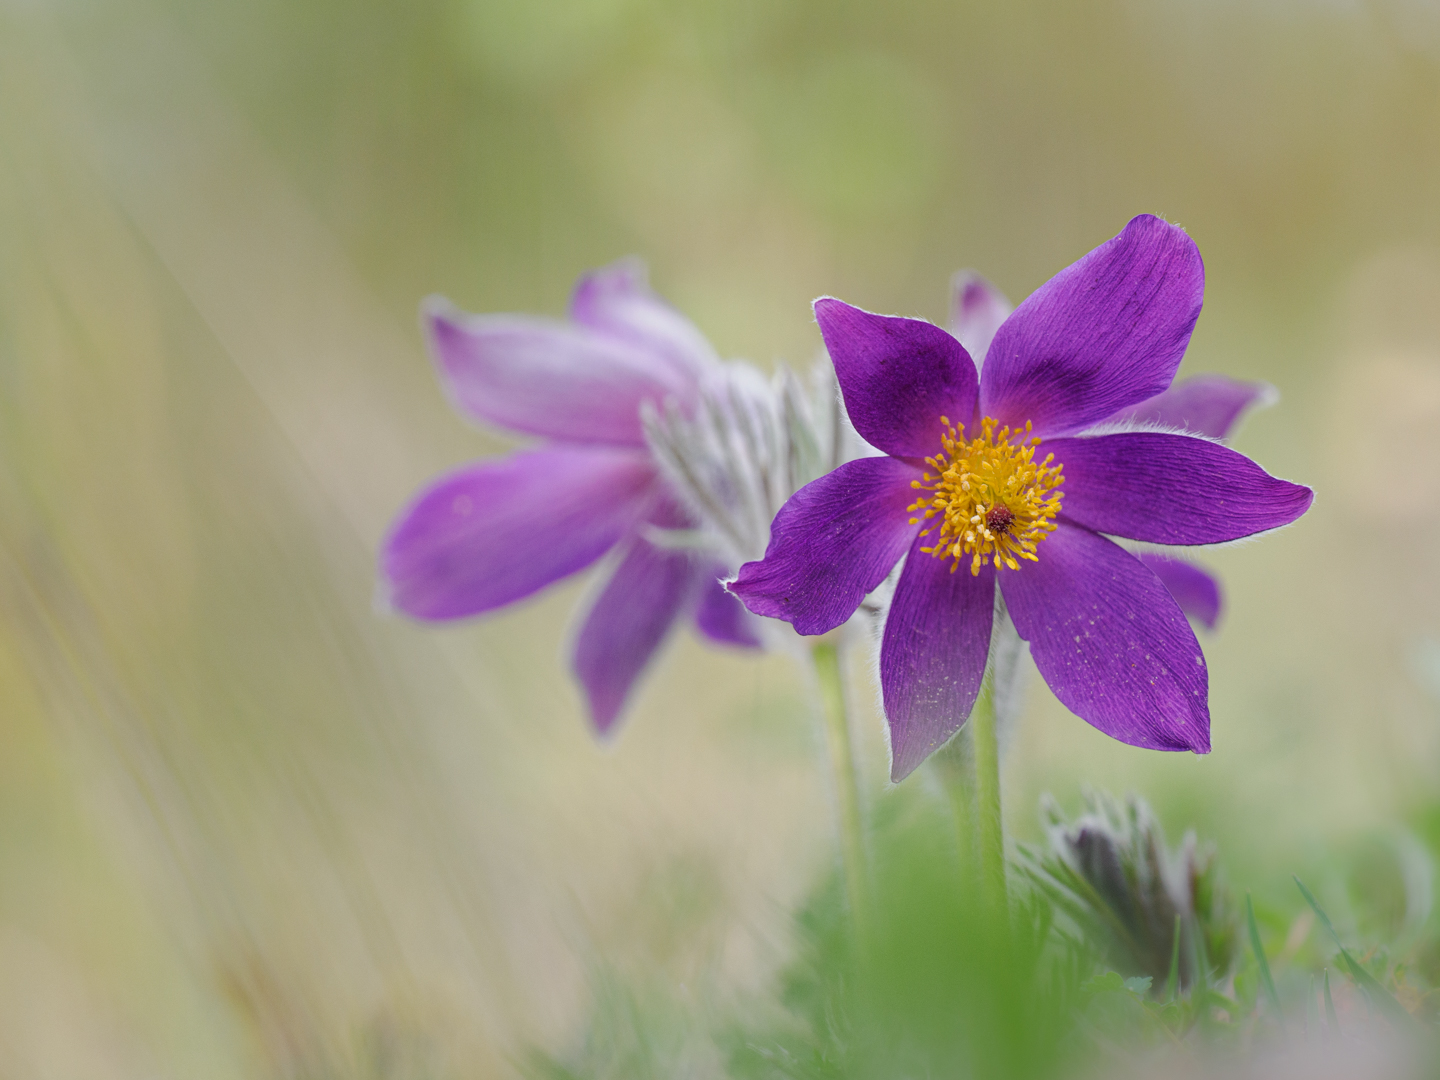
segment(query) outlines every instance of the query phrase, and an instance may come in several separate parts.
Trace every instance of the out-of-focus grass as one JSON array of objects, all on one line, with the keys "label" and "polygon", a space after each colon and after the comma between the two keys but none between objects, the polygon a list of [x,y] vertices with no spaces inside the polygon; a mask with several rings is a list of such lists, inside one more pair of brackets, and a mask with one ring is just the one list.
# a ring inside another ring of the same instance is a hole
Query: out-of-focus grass
[{"label": "out-of-focus grass", "polygon": [[[1191,228],[1208,262],[1207,306],[1186,365],[1276,382],[1283,404],[1250,420],[1239,443],[1274,471],[1320,490],[1313,514],[1265,544],[1205,556],[1224,573],[1231,609],[1210,656],[1217,751],[1204,761],[1120,748],[1064,713],[1039,686],[1007,769],[1012,829],[1025,836],[1040,789],[1070,796],[1083,781],[1146,791],[1175,830],[1193,824],[1219,838],[1235,879],[1254,887],[1262,930],[1284,942],[1298,924],[1288,873],[1301,871],[1342,929],[1379,942],[1415,921],[1393,884],[1422,874],[1394,824],[1435,804],[1437,707],[1410,673],[1414,641],[1439,634],[1440,230],[1437,23],[1424,5],[1197,4],[671,3],[643,0],[202,3],[192,0],[0,4],[0,1050],[0,1071],[39,1076],[386,1074],[505,1071],[522,1044],[562,1045],[584,1018],[597,959],[670,995],[679,981],[727,995],[763,987],[789,954],[790,912],[832,850],[798,680],[782,658],[752,661],[678,644],[648,684],[618,745],[594,748],[563,675],[564,624],[583,584],[474,625],[430,631],[373,612],[371,554],[393,509],[441,467],[504,449],[448,412],[413,330],[418,297],[440,290],[473,309],[559,312],[576,273],[630,251],[650,258],[658,285],[729,354],[804,361],[818,344],[806,305],[817,293],[940,319],[950,271],[976,265],[1017,299],[1140,211],[1159,211]],[[874,710],[862,718],[869,796],[883,807],[883,744]],[[1305,936],[1286,960],[1317,970]]]},{"label": "out-of-focus grass", "polygon": [[1072,1042],[1072,1011],[1081,1005],[1080,983],[1091,974],[1093,958],[1065,947],[1052,952],[1039,907],[1023,906],[1016,910],[1016,926],[984,907],[959,872],[951,818],[944,802],[912,788],[887,802],[873,828],[875,922],[858,930],[846,909],[839,875],[826,875],[796,915],[795,954],[763,994],[718,993],[713,984],[669,993],[646,978],[599,978],[591,1021],[569,1047],[536,1057],[529,1072],[546,1080],[576,1077],[719,1075],[766,1080],[942,1075],[1019,1078],[1052,1075],[1062,1062],[1078,1067],[1086,1057]]},{"label": "out-of-focus grass", "polygon": [[[1209,913],[1199,912],[1202,936],[1176,938],[1168,977],[1147,968],[1144,956],[1099,949],[1095,938],[1075,936],[1086,924],[1037,876],[1035,856],[1012,864],[1012,911],[1007,919],[986,910],[960,872],[944,802],[912,788],[890,800],[874,821],[875,923],[861,931],[847,914],[838,873],[823,881],[797,915],[795,956],[782,968],[775,989],[758,995],[719,994],[712,983],[671,992],[644,975],[626,977],[609,968],[597,974],[590,1020],[565,1047],[531,1056],[526,1073],[541,1080],[629,1076],[720,1075],[757,1080],[822,1080],[833,1077],[949,1076],[1014,1079],[1110,1075],[1419,1077],[1433,1075],[1437,991],[1431,975],[1415,970],[1438,938],[1428,906],[1415,927],[1373,931],[1337,927],[1317,898],[1301,883],[1274,906],[1244,903],[1247,947],[1219,954],[1195,943],[1240,931],[1236,896],[1229,891]],[[1333,884],[1329,894],[1346,905],[1347,918],[1374,927],[1384,906],[1429,904],[1414,883],[1375,887],[1372,866],[1335,856],[1327,868],[1338,879],[1369,885],[1362,898]],[[1145,929],[1123,905],[1103,909],[1131,930]],[[1182,941],[1190,973],[1180,979]],[[1140,901],[1151,880],[1130,896]]]}]

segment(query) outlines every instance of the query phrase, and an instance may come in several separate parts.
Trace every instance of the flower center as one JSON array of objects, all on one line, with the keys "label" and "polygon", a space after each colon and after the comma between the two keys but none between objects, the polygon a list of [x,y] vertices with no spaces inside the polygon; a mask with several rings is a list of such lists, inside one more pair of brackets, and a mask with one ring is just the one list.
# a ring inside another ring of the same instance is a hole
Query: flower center
[{"label": "flower center", "polygon": [[[1005,427],[997,431],[997,420],[983,418],[979,437],[966,441],[963,424],[954,426],[943,416],[942,452],[926,460],[931,469],[911,485],[922,493],[907,510],[924,513],[909,520],[913,524],[938,520],[938,534],[932,545],[919,550],[941,559],[953,558],[952,573],[968,555],[971,573],[977,576],[981,566],[991,562],[1018,571],[1020,558],[1038,562],[1035,549],[1056,526],[1052,520],[1060,509],[1061,466],[1052,466],[1053,453],[1037,463],[1033,458],[1041,438],[1031,436],[1031,423],[1021,432]],[[929,523],[919,536],[930,536],[937,528]]]},{"label": "flower center", "polygon": [[1014,515],[1005,504],[999,504],[987,511],[985,518],[985,523],[992,532],[999,534],[1008,532],[1014,521]]}]

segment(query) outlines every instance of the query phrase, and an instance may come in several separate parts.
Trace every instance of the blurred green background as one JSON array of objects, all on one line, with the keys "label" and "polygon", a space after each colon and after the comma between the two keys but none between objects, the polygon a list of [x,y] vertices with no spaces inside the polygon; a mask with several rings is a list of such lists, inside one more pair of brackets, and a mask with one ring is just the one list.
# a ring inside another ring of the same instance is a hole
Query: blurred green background
[{"label": "blurred green background", "polygon": [[[1142,211],[1184,224],[1207,259],[1207,302],[1184,367],[1275,382],[1282,402],[1249,420],[1235,441],[1273,472],[1317,488],[1313,512],[1264,542],[1205,556],[1224,575],[1230,608],[1209,655],[1214,754],[1155,755],[1115,744],[1065,712],[1037,679],[1021,736],[1005,762],[1010,829],[1031,837],[1041,790],[1072,804],[1082,782],[1145,793],[1171,825],[1218,838],[1236,883],[1272,895],[1330,851],[1371,843],[1440,798],[1440,8],[1420,0],[1089,0],[1072,3],[495,0],[0,0],[0,1074],[54,1078],[506,1075],[524,1044],[562,1045],[582,1021],[597,970],[660,978],[678,1008],[702,1011],[759,986],[786,956],[790,908],[833,858],[827,793],[800,671],[785,657],[751,660],[677,640],[652,676],[614,747],[591,742],[565,669],[566,624],[585,582],[473,624],[427,629],[373,611],[373,554],[391,513],[434,472],[507,447],[449,412],[418,340],[416,302],[436,291],[473,310],[559,313],[578,273],[631,252],[648,259],[656,285],[729,356],[806,365],[820,344],[807,305],[825,292],[874,309],[944,319],[950,272],[975,266],[1017,300]],[[884,747],[866,663],[854,682],[870,796],[886,799]]]}]

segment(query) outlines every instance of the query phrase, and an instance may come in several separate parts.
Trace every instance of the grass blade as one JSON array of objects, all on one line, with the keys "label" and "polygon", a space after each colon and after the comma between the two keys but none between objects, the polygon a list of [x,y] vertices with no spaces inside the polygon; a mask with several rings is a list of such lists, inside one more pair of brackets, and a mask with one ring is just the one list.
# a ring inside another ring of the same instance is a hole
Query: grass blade
[{"label": "grass blade", "polygon": [[1324,981],[1323,988],[1327,1022],[1332,1036],[1338,1037],[1340,1033],[1339,1029],[1338,1018],[1332,999],[1327,967],[1324,973]]},{"label": "grass blade", "polygon": [[1250,894],[1247,890],[1246,899],[1246,912],[1251,946],[1258,963],[1262,983],[1268,1000],[1275,1014],[1277,1022],[1284,1032],[1284,1019],[1283,1012],[1265,952],[1262,945],[1253,907],[1253,902]]},{"label": "grass blade", "polygon": [[1331,936],[1349,973],[1365,993],[1366,998],[1374,1003],[1377,1009],[1395,1026],[1404,1030],[1414,1029],[1416,1022],[1413,1017],[1385,987],[1357,962],[1341,942],[1330,920],[1306,886],[1295,875],[1294,879],[1304,898]]},{"label": "grass blade", "polygon": [[1202,1026],[1208,1028],[1213,1020],[1210,996],[1208,958],[1204,944],[1203,934],[1197,920],[1192,918],[1189,923],[1190,933],[1190,945],[1189,952],[1193,971],[1191,991],[1191,1000],[1199,1006],[1198,1019]]},{"label": "grass blade", "polygon": [[1169,1001],[1174,1001],[1177,995],[1179,980],[1179,967],[1181,932],[1181,916],[1177,914],[1175,920],[1171,962],[1166,982],[1165,999]]}]

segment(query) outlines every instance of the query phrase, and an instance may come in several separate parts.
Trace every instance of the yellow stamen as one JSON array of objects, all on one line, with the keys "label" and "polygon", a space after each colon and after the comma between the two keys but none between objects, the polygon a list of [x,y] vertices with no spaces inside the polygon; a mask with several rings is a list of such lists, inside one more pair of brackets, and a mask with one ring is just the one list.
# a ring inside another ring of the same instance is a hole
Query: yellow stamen
[{"label": "yellow stamen", "polygon": [[[1005,427],[996,432],[998,420],[983,418],[979,437],[968,441],[964,438],[964,425],[953,425],[943,416],[942,453],[926,460],[937,475],[928,472],[911,486],[923,493],[906,509],[913,514],[924,511],[923,516],[910,518],[911,523],[940,516],[939,532],[933,545],[919,549],[935,557],[955,559],[952,572],[968,554],[973,575],[991,561],[1017,571],[1021,559],[1038,562],[1036,547],[1056,526],[1053,521],[1060,508],[1061,465],[1052,465],[1053,454],[1034,462],[1034,453],[1042,440],[1032,436],[1028,421],[1023,432]],[[934,527],[921,531],[923,537]]]}]

